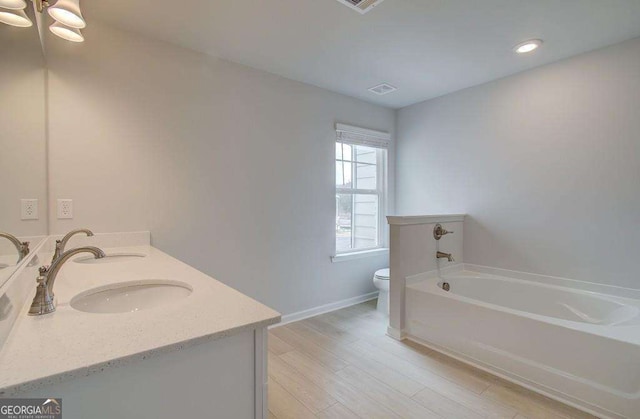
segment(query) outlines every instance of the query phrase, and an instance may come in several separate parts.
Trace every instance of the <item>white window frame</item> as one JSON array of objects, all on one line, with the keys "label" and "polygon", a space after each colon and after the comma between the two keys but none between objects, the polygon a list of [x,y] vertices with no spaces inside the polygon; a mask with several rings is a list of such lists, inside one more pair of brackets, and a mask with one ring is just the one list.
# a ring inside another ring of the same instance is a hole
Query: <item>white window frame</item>
[{"label": "white window frame", "polygon": [[[361,128],[343,124],[336,124],[336,144],[341,143],[358,146],[365,146],[384,150],[384,153],[377,153],[377,159],[376,163],[377,175],[376,189],[363,189],[343,188],[335,185],[336,166],[333,171],[335,190],[335,194],[366,194],[378,196],[378,235],[377,246],[368,248],[350,249],[338,252],[336,246],[336,237],[334,231],[334,252],[333,261],[355,259],[381,253],[387,251],[386,234],[386,222],[388,181],[387,177],[388,173],[388,151],[391,138],[388,133]],[[334,145],[333,154],[334,167],[337,163]],[[335,219],[338,214],[333,214]]]}]

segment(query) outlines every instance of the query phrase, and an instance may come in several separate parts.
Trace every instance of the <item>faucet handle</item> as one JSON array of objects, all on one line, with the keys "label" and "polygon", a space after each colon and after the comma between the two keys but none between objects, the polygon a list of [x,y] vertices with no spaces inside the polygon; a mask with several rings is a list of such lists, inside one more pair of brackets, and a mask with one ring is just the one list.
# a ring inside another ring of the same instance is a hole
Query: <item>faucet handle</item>
[{"label": "faucet handle", "polygon": [[445,229],[444,229],[442,225],[438,223],[434,226],[433,235],[435,239],[436,240],[440,240],[442,236],[446,235],[447,234],[452,234],[455,232],[453,231],[449,231]]},{"label": "faucet handle", "polygon": [[30,242],[28,241],[24,241],[20,243],[19,250],[19,260],[21,260],[25,258],[30,252]]},{"label": "faucet handle", "polygon": [[55,304],[53,296],[48,289],[47,278],[48,266],[42,266],[38,269],[40,274],[37,279],[37,284],[36,293],[34,297],[28,313],[29,316],[36,316],[50,313],[55,311]]}]

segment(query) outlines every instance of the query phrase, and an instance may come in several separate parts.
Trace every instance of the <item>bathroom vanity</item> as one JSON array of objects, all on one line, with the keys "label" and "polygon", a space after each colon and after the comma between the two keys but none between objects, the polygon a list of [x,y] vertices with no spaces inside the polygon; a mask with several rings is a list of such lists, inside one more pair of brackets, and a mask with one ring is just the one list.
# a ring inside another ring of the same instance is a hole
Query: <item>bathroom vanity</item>
[{"label": "bathroom vanity", "polygon": [[[54,273],[53,301],[40,305],[42,316],[28,316],[41,266],[52,264],[56,238],[48,235],[77,227],[71,199],[50,199],[70,192],[48,187],[57,178],[48,175],[56,164],[65,165],[62,160],[50,157],[59,147],[46,133],[50,122],[64,122],[65,118],[46,118],[45,109],[61,109],[47,102],[44,50],[37,28],[15,28],[0,23],[3,57],[0,61],[0,101],[3,110],[0,114],[0,195],[0,359],[0,398],[62,398],[64,418],[172,418],[183,417],[266,418],[266,327],[280,320],[278,313],[151,246],[150,233],[98,234],[93,237],[74,236],[67,247],[94,246],[103,249],[108,257],[98,260],[79,254],[50,268]],[[103,180],[91,182],[90,173],[73,166],[81,185],[102,195]],[[76,218],[80,217],[90,198],[78,203]],[[29,242],[29,255],[20,255],[23,242]],[[127,220],[123,218],[117,228],[128,229]],[[94,147],[100,142],[92,137]],[[78,198],[72,193],[64,198]]]},{"label": "bathroom vanity", "polygon": [[[193,417],[266,418],[266,327],[279,321],[280,314],[151,246],[148,232],[119,234],[97,234],[93,237],[74,236],[69,247],[90,245],[102,248],[108,257],[96,259],[86,254],[75,255],[61,269],[55,284],[56,311],[42,316],[27,316],[35,290],[38,264],[27,260],[0,290],[10,302],[10,309],[2,321],[12,321],[12,328],[3,327],[0,337],[0,397],[29,397],[62,398],[64,417],[75,418],[151,417],[158,418]],[[55,237],[49,237],[37,246],[30,255],[41,264],[50,262],[55,246]]]}]

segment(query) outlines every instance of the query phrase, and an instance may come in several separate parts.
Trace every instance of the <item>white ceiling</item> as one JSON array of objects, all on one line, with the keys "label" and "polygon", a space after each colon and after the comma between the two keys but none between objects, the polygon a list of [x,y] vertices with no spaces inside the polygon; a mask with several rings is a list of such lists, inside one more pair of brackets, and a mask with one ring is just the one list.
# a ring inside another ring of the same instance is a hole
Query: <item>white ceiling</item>
[{"label": "white ceiling", "polygon": [[[390,107],[398,108],[590,50],[640,36],[640,0],[386,0],[364,16],[333,0],[128,0],[83,0],[83,12],[88,21],[99,19],[112,25],[293,79]],[[513,45],[531,38],[542,38],[546,43],[538,52],[525,56],[517,56],[512,50]],[[399,90],[385,96],[377,96],[366,89],[383,82],[396,86]]]}]

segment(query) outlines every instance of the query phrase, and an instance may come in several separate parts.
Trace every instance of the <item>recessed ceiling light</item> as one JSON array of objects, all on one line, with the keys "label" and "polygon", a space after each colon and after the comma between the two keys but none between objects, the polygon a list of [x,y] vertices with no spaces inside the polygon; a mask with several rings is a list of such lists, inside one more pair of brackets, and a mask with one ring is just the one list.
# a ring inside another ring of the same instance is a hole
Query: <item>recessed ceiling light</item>
[{"label": "recessed ceiling light", "polygon": [[514,47],[514,51],[519,54],[523,54],[531,52],[537,49],[542,45],[543,41],[539,39],[532,39],[526,41],[519,44]]},{"label": "recessed ceiling light", "polygon": [[384,95],[393,92],[397,90],[397,88],[387,83],[383,83],[376,86],[372,87],[368,89],[369,91],[378,95]]}]

